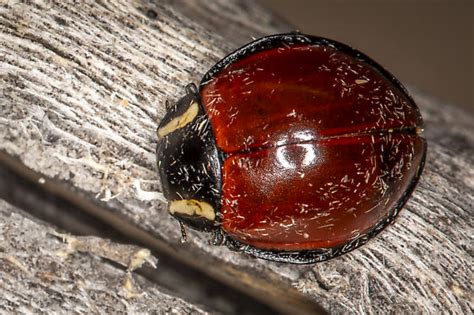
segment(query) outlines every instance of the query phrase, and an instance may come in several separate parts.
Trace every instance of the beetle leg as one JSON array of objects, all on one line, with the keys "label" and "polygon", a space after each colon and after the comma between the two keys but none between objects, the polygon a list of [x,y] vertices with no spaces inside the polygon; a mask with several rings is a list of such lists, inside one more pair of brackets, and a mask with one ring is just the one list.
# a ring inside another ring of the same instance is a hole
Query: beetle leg
[{"label": "beetle leg", "polygon": [[181,236],[181,243],[186,243],[187,241],[187,234],[185,228],[185,227],[181,221],[179,219],[178,221],[180,226]]},{"label": "beetle leg", "polygon": [[230,249],[230,250],[238,252],[241,252],[245,250],[245,245],[244,245],[241,243],[236,241],[229,237],[225,237],[224,241],[224,245]]},{"label": "beetle leg", "polygon": [[224,244],[224,236],[221,230],[219,229],[212,231],[212,239],[211,244],[215,246],[220,246]]}]

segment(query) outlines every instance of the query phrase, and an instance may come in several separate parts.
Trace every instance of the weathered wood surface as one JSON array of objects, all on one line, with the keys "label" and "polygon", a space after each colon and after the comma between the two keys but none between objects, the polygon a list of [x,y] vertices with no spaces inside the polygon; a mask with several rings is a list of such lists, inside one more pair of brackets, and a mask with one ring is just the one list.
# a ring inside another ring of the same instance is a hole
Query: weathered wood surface
[{"label": "weathered wood surface", "polygon": [[[291,314],[312,315],[325,313],[321,306],[275,277],[269,279],[268,274],[264,277],[255,270],[245,270],[233,264],[223,264],[195,247],[178,246],[156,236],[131,222],[121,214],[121,210],[91,198],[87,192],[79,190],[66,182],[51,178],[26,167],[20,161],[0,150],[0,197],[26,211],[31,215],[71,233],[81,235],[78,248],[77,235],[72,238],[68,237],[69,248],[86,249],[87,252],[104,257],[123,266],[133,256],[126,249],[131,245],[120,245],[120,243],[140,245],[144,249],[137,252],[143,254],[148,250],[148,256],[159,257],[159,268],[131,268],[144,260],[133,259],[129,269],[138,272],[167,292],[198,305],[204,305],[214,312],[226,314]],[[97,246],[97,236],[111,240],[105,242],[109,246]],[[122,248],[118,252],[114,248]],[[90,235],[96,236],[91,239]]]},{"label": "weathered wood surface", "polygon": [[[156,125],[164,113],[165,99],[178,99],[187,83],[196,82],[213,63],[254,36],[284,31],[287,27],[250,1],[202,1],[198,7],[193,1],[156,3],[145,1],[84,2],[80,5],[64,2],[34,1],[28,5],[11,0],[3,3],[0,11],[0,146],[28,166],[45,174],[65,180],[114,206],[131,221],[179,246],[180,233],[176,223],[167,214],[155,166]],[[220,264],[239,267],[251,275],[257,272],[263,276],[289,283],[333,312],[451,312],[460,314],[473,312],[472,277],[472,246],[474,190],[474,116],[447,104],[441,103],[414,91],[413,95],[419,105],[426,122],[425,134],[429,145],[426,168],[417,189],[396,222],[362,248],[336,259],[311,266],[295,266],[256,260],[220,247],[209,247],[207,235],[191,232],[185,248],[211,257]]]},{"label": "weathered wood surface", "polygon": [[[72,253],[68,256],[65,255],[66,245],[53,235],[54,230],[23,216],[20,210],[0,200],[0,274],[0,290],[2,298],[0,300],[0,313],[5,314],[21,313],[25,314],[40,313],[92,313],[96,314],[113,313],[158,313],[165,314],[206,314],[203,310],[180,299],[164,293],[152,283],[139,275],[133,274],[134,290],[129,290],[124,286],[125,272],[104,262],[99,255],[94,254],[98,248],[90,248],[90,252]],[[116,252],[120,253],[121,247],[115,247]],[[124,246],[124,252],[128,249]]]}]

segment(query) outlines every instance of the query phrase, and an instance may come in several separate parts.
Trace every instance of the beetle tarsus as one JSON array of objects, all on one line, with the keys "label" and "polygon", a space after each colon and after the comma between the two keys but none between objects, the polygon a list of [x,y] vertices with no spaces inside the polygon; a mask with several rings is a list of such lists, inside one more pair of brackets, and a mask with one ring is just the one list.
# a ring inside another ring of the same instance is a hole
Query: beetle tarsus
[{"label": "beetle tarsus", "polygon": [[178,221],[180,226],[181,236],[181,243],[186,243],[188,239],[187,240],[187,235],[184,224],[179,220]]},{"label": "beetle tarsus", "polygon": [[224,244],[224,236],[221,230],[219,229],[212,232],[212,239],[211,244],[215,246],[220,246]]},{"label": "beetle tarsus", "polygon": [[243,252],[246,246],[241,243],[236,241],[229,237],[225,237],[223,243],[223,244],[231,250],[234,251],[239,252]]}]

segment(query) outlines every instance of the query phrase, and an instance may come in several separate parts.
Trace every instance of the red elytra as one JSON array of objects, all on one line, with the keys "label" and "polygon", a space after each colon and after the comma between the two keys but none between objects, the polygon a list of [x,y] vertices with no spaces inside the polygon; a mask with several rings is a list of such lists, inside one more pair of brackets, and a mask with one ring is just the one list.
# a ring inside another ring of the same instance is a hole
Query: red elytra
[{"label": "red elytra", "polygon": [[418,109],[401,84],[390,74],[367,56],[343,44],[317,37],[291,33],[265,37],[240,48],[220,61],[204,76],[198,90],[187,88],[187,95],[170,108],[159,125],[157,155],[163,192],[169,201],[169,212],[180,221],[196,229],[215,232],[229,248],[270,260],[297,263],[309,263],[325,260],[347,252],[363,244],[393,221],[415,187],[422,170],[426,153],[426,141],[419,135],[423,121]]},{"label": "red elytra", "polygon": [[296,44],[260,51],[230,64],[201,86],[200,93],[203,105],[210,119],[218,148],[227,154],[222,171],[222,229],[234,239],[261,249],[294,251],[341,246],[369,231],[395,208],[416,177],[424,156],[426,141],[415,133],[422,124],[421,114],[407,94],[372,66],[333,47]]}]

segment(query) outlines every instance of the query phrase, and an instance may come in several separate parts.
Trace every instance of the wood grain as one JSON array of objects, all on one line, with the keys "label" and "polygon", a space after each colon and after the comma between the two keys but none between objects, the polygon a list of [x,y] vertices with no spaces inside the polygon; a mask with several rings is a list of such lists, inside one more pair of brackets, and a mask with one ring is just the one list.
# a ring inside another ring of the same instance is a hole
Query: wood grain
[{"label": "wood grain", "polygon": [[284,31],[289,27],[250,1],[202,1],[198,7],[193,1],[156,3],[152,1],[83,2],[80,6],[69,2],[36,1],[23,3],[12,1],[2,1],[0,11],[0,148],[17,157],[29,167],[42,173],[66,181],[111,205],[129,220],[173,244],[212,257],[220,264],[237,267],[251,275],[257,273],[270,279],[280,278],[282,283],[289,283],[333,312],[377,313],[386,312],[468,313],[473,311],[472,272],[472,246],[474,190],[474,115],[412,91],[425,119],[429,150],[424,174],[414,194],[396,222],[361,249],[327,262],[309,266],[285,265],[258,260],[218,247],[208,246],[209,235],[191,232],[189,244],[181,245],[178,225],[167,213],[155,167],[156,125],[163,115],[165,99],[177,100],[187,83],[196,82],[213,63],[254,36]]},{"label": "wood grain", "polygon": [[[100,253],[104,249],[97,246],[72,253],[68,256],[63,255],[68,246],[62,243],[60,239],[54,236],[54,230],[23,215],[19,209],[0,201],[0,246],[2,250],[0,254],[0,273],[1,277],[0,290],[2,297],[0,304],[1,313],[73,313],[77,314],[94,313],[150,313],[154,312],[184,314],[207,314],[205,310],[166,293],[154,284],[139,275],[133,275],[135,295],[132,299],[124,287],[125,271],[106,263]],[[102,239],[89,238],[85,244],[101,243],[102,247],[114,245]],[[126,256],[127,246],[115,245],[114,252]]]},{"label": "wood grain", "polygon": [[[154,269],[136,270],[142,275],[168,292],[198,305],[204,304],[214,312],[229,314],[303,314],[325,314],[324,310],[317,304],[280,280],[261,276],[257,271],[243,270],[235,265],[223,264],[193,247],[175,246],[132,223],[122,215],[120,209],[115,209],[104,203],[89,197],[87,193],[71,186],[66,182],[52,178],[28,168],[11,156],[0,150],[0,198],[19,207],[34,217],[75,235],[72,242],[68,241],[68,247],[76,247],[77,243],[74,239],[84,239],[80,248],[96,248],[98,237],[111,240],[103,242],[110,244],[92,252],[102,252],[101,257],[106,257],[121,265],[131,257],[130,253],[122,250],[117,252],[113,249],[123,244],[130,244],[147,249],[152,256],[159,257],[159,268]],[[91,242],[87,241],[90,235],[94,236]],[[44,237],[38,234],[39,239]]]}]

